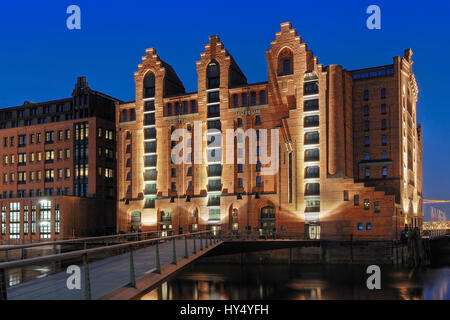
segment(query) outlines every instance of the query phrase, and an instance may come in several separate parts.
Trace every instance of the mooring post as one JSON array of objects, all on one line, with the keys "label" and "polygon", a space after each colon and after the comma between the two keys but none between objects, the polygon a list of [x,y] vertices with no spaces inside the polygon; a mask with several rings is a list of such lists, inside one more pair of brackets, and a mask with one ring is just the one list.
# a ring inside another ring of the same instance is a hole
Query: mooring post
[{"label": "mooring post", "polygon": [[185,246],[185,254],[184,258],[188,259],[188,254],[189,256],[188,251],[187,236],[186,234],[184,237],[185,242],[184,240]]},{"label": "mooring post", "polygon": [[196,254],[196,237],[197,236],[193,235],[193,254]]},{"label": "mooring post", "polygon": [[156,272],[160,274],[161,274],[160,256],[159,251],[159,240],[156,240]]},{"label": "mooring post", "polygon": [[87,254],[84,254],[83,257],[84,270],[85,280],[85,300],[91,300],[92,298],[91,293],[90,278],[89,271],[88,258]]},{"label": "mooring post", "polygon": [[130,286],[135,288],[136,286],[135,268],[134,268],[133,247],[134,246],[131,246],[130,251]]},{"label": "mooring post", "polygon": [[172,264],[176,265],[177,264],[176,249],[176,238],[174,237],[172,242],[173,246],[172,245],[173,249],[173,259]]}]

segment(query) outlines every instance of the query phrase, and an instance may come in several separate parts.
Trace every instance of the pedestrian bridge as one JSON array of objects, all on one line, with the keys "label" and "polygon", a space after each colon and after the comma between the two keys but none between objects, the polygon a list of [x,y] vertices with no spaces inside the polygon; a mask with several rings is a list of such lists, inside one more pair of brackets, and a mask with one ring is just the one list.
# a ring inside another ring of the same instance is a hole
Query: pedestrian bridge
[{"label": "pedestrian bridge", "polygon": [[[5,260],[12,257],[14,251],[22,251],[17,260],[0,263],[0,300],[54,300],[131,299],[157,284],[186,265],[208,252],[222,242],[212,230],[180,235],[156,238],[144,233],[137,236],[141,239],[136,239],[136,235],[130,235],[134,241],[129,241],[129,237],[123,236],[105,237],[79,239],[15,246],[7,246],[0,249],[4,252]],[[29,258],[24,257],[26,250],[37,247],[48,247],[53,248],[53,254]],[[59,253],[55,253],[58,246],[71,244],[83,242],[85,249]],[[104,238],[102,244],[95,248],[87,249],[87,244],[100,238]]]}]

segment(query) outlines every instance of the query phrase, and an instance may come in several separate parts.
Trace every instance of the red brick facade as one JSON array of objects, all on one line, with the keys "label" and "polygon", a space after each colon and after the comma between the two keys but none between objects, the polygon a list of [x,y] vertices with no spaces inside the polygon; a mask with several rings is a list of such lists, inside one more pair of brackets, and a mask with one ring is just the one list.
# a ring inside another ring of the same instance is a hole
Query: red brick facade
[{"label": "red brick facade", "polygon": [[[268,81],[249,85],[245,76],[217,36],[212,36],[197,64],[198,92],[187,93],[172,67],[160,59],[154,49],[148,49],[135,75],[136,98],[134,102],[116,105],[118,165],[117,225],[119,232],[132,229],[153,230],[194,230],[213,228],[243,233],[249,230],[267,233],[275,231],[301,233],[310,238],[335,239],[396,239],[405,225],[414,227],[422,224],[422,144],[420,127],[416,121],[417,87],[412,70],[411,50],[406,50],[404,57],[395,57],[392,65],[349,71],[338,65],[322,66],[289,23],[283,23],[267,53]],[[279,150],[270,147],[267,154],[279,153],[279,162],[276,174],[262,175],[261,170],[272,164],[250,164],[248,142],[245,148],[245,163],[241,166],[227,163],[226,145],[234,145],[235,155],[239,153],[235,138],[227,140],[225,129],[267,129],[269,146],[274,128],[279,131]],[[198,144],[196,130],[200,130],[202,148],[190,154],[193,163],[171,164],[171,132],[181,127],[192,133],[189,145]],[[222,154],[219,161],[209,161],[204,151],[212,152],[206,132],[209,127],[219,127],[222,132],[222,146],[214,151]]]}]

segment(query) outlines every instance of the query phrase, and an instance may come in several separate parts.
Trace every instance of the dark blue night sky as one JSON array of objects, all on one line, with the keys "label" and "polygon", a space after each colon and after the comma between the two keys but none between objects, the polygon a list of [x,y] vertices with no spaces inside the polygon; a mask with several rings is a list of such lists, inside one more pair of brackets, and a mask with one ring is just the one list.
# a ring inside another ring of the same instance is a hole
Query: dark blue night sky
[{"label": "dark blue night sky", "polygon": [[[411,47],[413,51],[414,69],[419,87],[418,120],[422,124],[424,140],[424,196],[429,199],[450,199],[450,171],[448,163],[450,156],[450,135],[448,122],[450,111],[448,99],[450,66],[448,62],[450,55],[450,1],[377,1],[373,0],[319,1],[162,1],[56,1],[45,0],[41,1],[0,1],[0,37],[2,43],[0,53],[0,108],[22,104],[24,100],[41,101],[65,97],[71,94],[77,76],[85,75],[91,87],[124,100],[134,100],[134,73],[146,48],[154,47],[162,58],[173,66],[188,91],[196,91],[196,64],[210,35],[217,34],[238,63],[250,82],[267,80],[267,71],[265,53],[279,28],[281,22],[290,21],[322,65],[339,64],[349,70],[392,63],[392,57],[403,54],[404,49]],[[367,30],[366,25],[366,8],[373,3],[381,7],[381,30]],[[66,9],[71,3],[81,7],[81,30],[67,30],[66,25]],[[450,205],[435,206],[450,212]]]}]

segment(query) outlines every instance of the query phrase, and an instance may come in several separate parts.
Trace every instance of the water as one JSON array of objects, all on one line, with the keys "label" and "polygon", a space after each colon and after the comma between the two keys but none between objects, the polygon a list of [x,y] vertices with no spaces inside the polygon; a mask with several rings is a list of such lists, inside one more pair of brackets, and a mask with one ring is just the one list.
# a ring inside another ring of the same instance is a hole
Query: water
[{"label": "water", "polygon": [[369,300],[373,299],[406,300],[450,300],[450,267],[428,268],[412,270],[390,266],[381,266],[381,290],[368,290],[365,282],[369,276],[366,272],[367,265],[233,265],[194,263],[184,269],[153,290],[141,297],[142,300],[218,300],[265,299],[288,300],[317,300],[340,299],[352,300],[361,299]]}]

